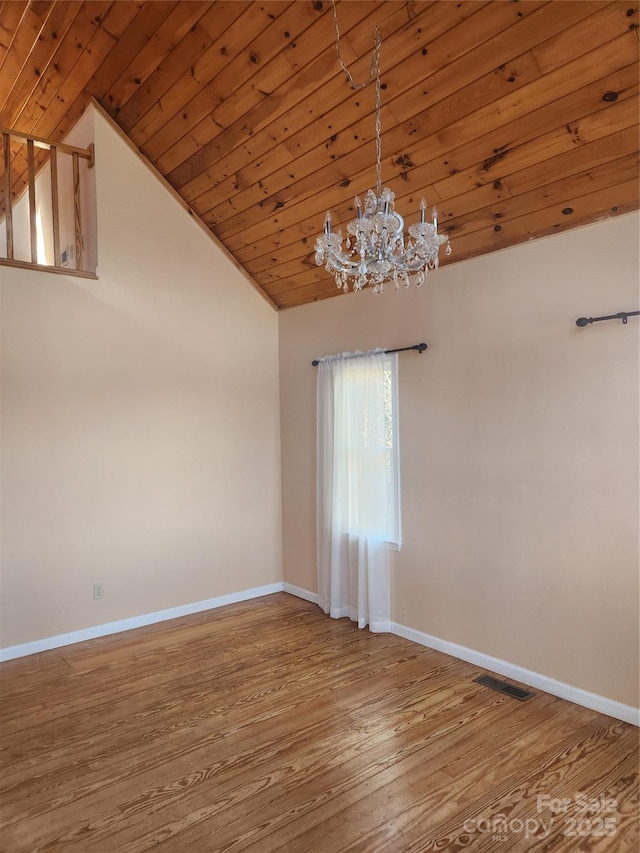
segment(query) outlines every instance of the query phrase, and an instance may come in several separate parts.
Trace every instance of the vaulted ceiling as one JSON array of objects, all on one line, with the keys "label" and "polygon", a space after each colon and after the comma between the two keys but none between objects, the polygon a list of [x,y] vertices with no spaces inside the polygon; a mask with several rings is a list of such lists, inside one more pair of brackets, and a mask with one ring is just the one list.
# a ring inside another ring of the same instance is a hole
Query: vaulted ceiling
[{"label": "vaulted ceiling", "polygon": [[[374,87],[352,91],[337,61],[332,10],[329,0],[188,0],[91,0],[4,0],[0,5],[0,125],[50,139],[61,139],[94,97],[221,242],[261,290],[279,309],[338,295],[332,276],[314,263],[314,243],[328,207],[339,224],[353,218],[353,196],[375,186]],[[422,196],[439,207],[441,228],[449,233],[453,249],[451,263],[639,207],[638,160],[638,2],[590,0],[405,0],[339,0],[337,7],[344,59],[356,79],[367,78],[376,23],[381,29],[383,183],[396,192],[397,210],[412,222]],[[23,188],[26,164],[16,153],[14,196]]]}]

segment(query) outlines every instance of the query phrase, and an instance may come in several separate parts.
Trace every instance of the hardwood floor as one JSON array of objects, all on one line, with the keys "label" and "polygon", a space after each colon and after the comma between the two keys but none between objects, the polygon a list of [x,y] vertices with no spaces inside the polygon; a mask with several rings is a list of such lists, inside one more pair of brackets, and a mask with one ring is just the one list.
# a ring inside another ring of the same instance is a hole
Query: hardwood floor
[{"label": "hardwood floor", "polygon": [[428,851],[638,851],[638,733],[636,728],[540,692],[525,704],[474,683],[478,668],[396,637],[360,631],[346,620],[331,620],[314,606],[284,593],[2,664],[0,668],[2,754],[0,844],[3,853],[50,851],[105,853],[259,851],[424,853]]}]

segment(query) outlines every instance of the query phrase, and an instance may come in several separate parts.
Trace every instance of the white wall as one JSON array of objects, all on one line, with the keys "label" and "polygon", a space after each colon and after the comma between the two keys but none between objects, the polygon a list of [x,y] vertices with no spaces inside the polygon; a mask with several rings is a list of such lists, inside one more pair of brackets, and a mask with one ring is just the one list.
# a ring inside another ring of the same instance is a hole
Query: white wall
[{"label": "white wall", "polygon": [[[282,579],[277,338],[277,315],[104,121],[95,115],[99,249],[99,281],[0,266],[2,353],[1,472],[2,521],[0,643],[1,648],[278,581]],[[89,136],[94,117],[90,109],[69,141]],[[105,600],[93,601],[93,583],[104,582]]]},{"label": "white wall", "polygon": [[392,618],[405,626],[494,656],[574,686],[638,707],[638,545],[639,318],[576,328],[575,318],[638,309],[638,214],[632,214],[444,268],[430,276],[424,288],[376,295],[366,291],[279,313],[285,582],[315,591],[315,373],[312,358],[334,352],[428,342],[428,353],[400,356],[400,409],[403,498],[403,549],[393,556]]}]

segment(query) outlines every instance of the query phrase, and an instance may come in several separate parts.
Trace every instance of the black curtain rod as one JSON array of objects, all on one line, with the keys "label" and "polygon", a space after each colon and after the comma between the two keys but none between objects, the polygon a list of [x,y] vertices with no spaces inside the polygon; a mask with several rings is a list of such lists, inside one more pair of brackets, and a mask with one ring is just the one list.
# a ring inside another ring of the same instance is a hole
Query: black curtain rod
[{"label": "black curtain rod", "polygon": [[630,312],[620,312],[616,314],[592,318],[581,317],[576,320],[576,325],[579,327],[584,327],[592,323],[600,321],[616,319],[621,319],[624,325],[625,323],[626,325],[628,317],[640,315],[640,311],[634,311]]},{"label": "black curtain rod", "polygon": [[[423,342],[418,344],[401,348],[389,349],[385,349],[385,353],[389,354],[402,352],[415,350],[420,354],[428,348],[426,343]],[[321,361],[317,359],[312,361],[312,366],[318,366]]]}]

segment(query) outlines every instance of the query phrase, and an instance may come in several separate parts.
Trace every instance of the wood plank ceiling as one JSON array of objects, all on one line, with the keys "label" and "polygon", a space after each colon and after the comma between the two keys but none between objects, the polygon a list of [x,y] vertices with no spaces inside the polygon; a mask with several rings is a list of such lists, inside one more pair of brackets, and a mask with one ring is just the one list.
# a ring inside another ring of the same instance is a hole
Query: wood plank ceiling
[{"label": "wood plank ceiling", "polygon": [[[330,274],[314,265],[314,242],[329,206],[340,224],[353,217],[353,196],[375,185],[374,90],[351,91],[337,62],[331,4],[326,0],[162,0],[58,0],[4,0],[0,5],[0,125],[43,137],[60,140],[94,97],[226,247],[262,291],[280,309],[340,294]],[[638,164],[638,0],[405,0],[338,0],[343,55],[356,79],[367,78],[375,23],[381,28],[383,182],[397,194],[397,209],[409,222],[415,220],[421,195],[439,206],[441,227],[451,236],[454,262],[639,207]],[[25,164],[16,153],[14,196],[24,187]]]}]

